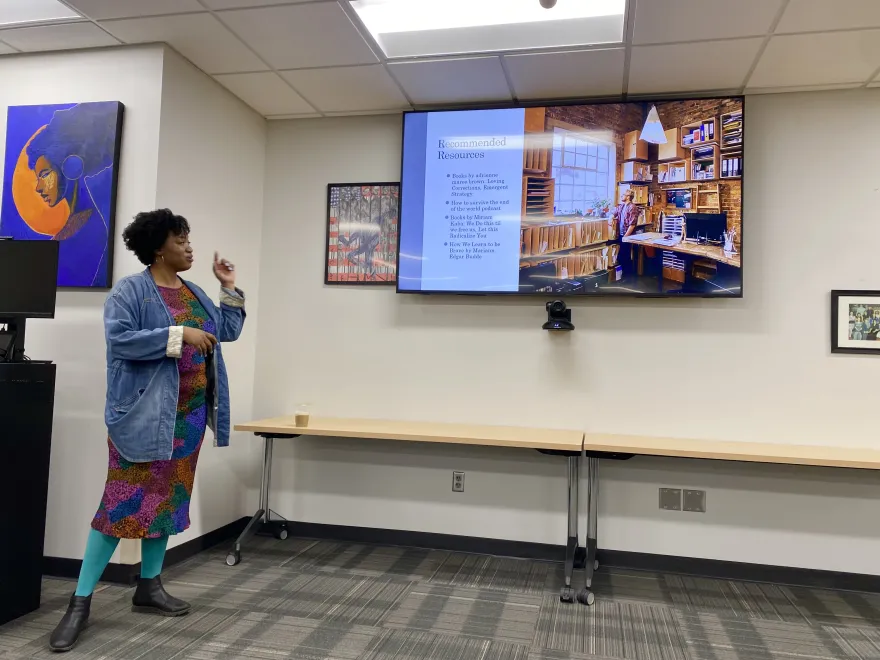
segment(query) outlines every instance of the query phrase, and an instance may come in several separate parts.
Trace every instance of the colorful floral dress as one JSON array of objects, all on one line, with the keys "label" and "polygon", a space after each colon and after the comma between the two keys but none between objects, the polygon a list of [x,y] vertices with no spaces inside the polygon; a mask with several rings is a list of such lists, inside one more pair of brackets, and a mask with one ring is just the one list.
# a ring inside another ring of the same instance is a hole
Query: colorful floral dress
[{"label": "colorful floral dress", "polygon": [[[94,529],[111,537],[131,539],[156,538],[181,533],[190,526],[189,509],[198,458],[207,422],[207,379],[206,360],[191,346],[184,344],[178,363],[180,380],[172,459],[142,463],[126,462],[108,438],[109,456],[108,475],[101,503],[92,523]],[[212,334],[216,332],[213,321],[195,296],[185,285],[177,289],[159,287],[160,293],[176,325],[198,328]]]}]

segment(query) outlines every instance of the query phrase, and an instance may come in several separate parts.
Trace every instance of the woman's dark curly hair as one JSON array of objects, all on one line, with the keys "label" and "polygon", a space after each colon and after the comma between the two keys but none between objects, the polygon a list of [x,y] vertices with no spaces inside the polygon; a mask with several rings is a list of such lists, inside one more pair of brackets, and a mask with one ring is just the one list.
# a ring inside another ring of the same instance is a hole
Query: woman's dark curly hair
[{"label": "woman's dark curly hair", "polygon": [[168,208],[151,211],[138,213],[132,222],[125,229],[122,234],[126,248],[135,254],[143,264],[149,266],[155,262],[155,254],[164,244],[170,233],[176,236],[189,235],[190,227],[185,217],[173,214]]}]

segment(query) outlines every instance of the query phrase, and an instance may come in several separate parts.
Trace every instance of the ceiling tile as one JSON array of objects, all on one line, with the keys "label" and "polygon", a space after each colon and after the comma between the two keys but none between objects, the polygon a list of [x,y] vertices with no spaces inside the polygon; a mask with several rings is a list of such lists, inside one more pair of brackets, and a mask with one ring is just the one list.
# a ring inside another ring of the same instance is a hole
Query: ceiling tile
[{"label": "ceiling tile", "polygon": [[301,2],[309,2],[314,0],[202,0],[205,5],[212,9],[219,10],[241,8],[250,8],[274,5],[287,4],[291,4]]},{"label": "ceiling tile", "polygon": [[409,97],[415,104],[424,105],[492,101],[511,101],[510,92],[499,57],[481,57],[446,60],[432,60],[409,62],[395,62],[388,65],[392,73],[401,84]]},{"label": "ceiling tile", "polygon": [[781,6],[782,0],[640,0],[637,5],[633,40],[633,44],[670,43],[764,35],[768,32]]},{"label": "ceiling tile", "polygon": [[400,108],[396,109],[388,109],[365,111],[337,112],[328,112],[324,115],[328,117],[349,116],[367,116],[390,115],[397,115],[403,113],[404,109]]},{"label": "ceiling tile", "polygon": [[505,63],[517,98],[524,99],[580,98],[622,94],[625,59],[625,48],[608,49],[505,56]]},{"label": "ceiling tile", "polygon": [[397,85],[381,64],[367,66],[287,71],[281,73],[293,86],[302,95],[320,110],[326,112],[350,112],[407,108],[409,104]]},{"label": "ceiling tile", "polygon": [[138,17],[169,14],[205,11],[204,7],[196,0],[150,0],[146,3],[142,0],[67,0],[68,5],[90,18],[95,20]]},{"label": "ceiling tile", "polygon": [[748,93],[752,95],[757,94],[774,94],[783,93],[804,92],[831,91],[853,89],[862,87],[863,83],[845,83],[841,84],[819,85],[794,86],[784,87],[748,88]]},{"label": "ceiling tile", "polygon": [[61,50],[119,45],[118,41],[95,25],[87,22],[75,23],[11,29],[2,31],[2,38],[8,44],[22,51],[28,52],[50,50]]},{"label": "ceiling tile", "polygon": [[668,45],[633,47],[631,56],[628,94],[646,94],[703,91],[741,88],[763,42],[762,38]]},{"label": "ceiling tile", "polygon": [[301,119],[318,118],[322,116],[318,113],[306,113],[302,114],[273,115],[266,116],[266,119],[273,121],[278,120]]},{"label": "ceiling tile", "polygon": [[334,1],[222,12],[217,15],[243,39],[248,43],[276,69],[292,69],[325,66],[338,66],[373,63],[378,61],[365,41],[341,7]]},{"label": "ceiling tile", "polygon": [[166,42],[204,71],[213,74],[261,71],[270,69],[250,49],[209,13],[107,21],[101,23],[106,29],[126,43]]},{"label": "ceiling tile", "polygon": [[833,2],[826,0],[790,0],[777,28],[776,33],[820,31],[857,28],[880,28],[880,3],[875,0],[844,0]]},{"label": "ceiling tile", "polygon": [[258,112],[264,115],[277,115],[313,113],[314,109],[309,104],[275,73],[269,72],[233,74],[215,76],[216,80]]},{"label": "ceiling tile", "polygon": [[748,88],[818,85],[859,82],[864,82],[872,77],[880,64],[880,30],[822,33],[802,35],[774,36],[770,41],[748,83]]}]

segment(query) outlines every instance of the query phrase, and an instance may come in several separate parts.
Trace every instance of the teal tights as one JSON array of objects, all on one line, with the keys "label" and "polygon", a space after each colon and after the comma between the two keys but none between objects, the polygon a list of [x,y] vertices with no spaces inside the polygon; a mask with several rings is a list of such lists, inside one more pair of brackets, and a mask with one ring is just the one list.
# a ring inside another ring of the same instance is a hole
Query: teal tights
[{"label": "teal tights", "polygon": [[[96,530],[92,529],[89,535],[77,586],[75,595],[82,597],[90,596],[93,592],[119,543],[119,539],[102,534]],[[142,540],[142,550],[141,577],[147,579],[155,578],[160,574],[168,542],[168,536],[158,538]]]}]

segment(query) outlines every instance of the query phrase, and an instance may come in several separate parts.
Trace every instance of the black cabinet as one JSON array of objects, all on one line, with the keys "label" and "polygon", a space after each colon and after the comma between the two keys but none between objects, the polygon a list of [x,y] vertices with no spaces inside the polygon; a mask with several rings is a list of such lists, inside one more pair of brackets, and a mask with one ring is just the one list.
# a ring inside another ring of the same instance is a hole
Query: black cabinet
[{"label": "black cabinet", "polygon": [[56,369],[54,364],[26,362],[22,363],[0,363],[0,539],[0,625],[37,609],[40,604],[43,552],[45,530]]}]

